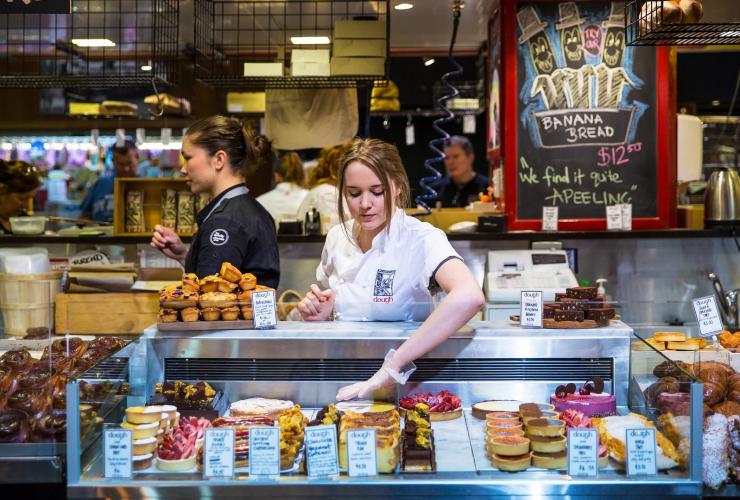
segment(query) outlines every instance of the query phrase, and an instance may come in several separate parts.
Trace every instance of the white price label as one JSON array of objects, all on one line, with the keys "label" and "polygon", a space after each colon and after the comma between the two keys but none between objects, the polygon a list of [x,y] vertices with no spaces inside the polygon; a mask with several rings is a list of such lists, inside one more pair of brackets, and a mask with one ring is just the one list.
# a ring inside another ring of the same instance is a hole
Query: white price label
[{"label": "white price label", "polygon": [[115,140],[116,138],[115,147],[120,148],[124,147],[125,143],[125,129],[121,128],[115,130]]},{"label": "white price label", "polygon": [[631,231],[632,229],[632,204],[622,204],[618,206],[620,206],[621,214],[621,218],[622,230]]},{"label": "white price label", "polygon": [[205,430],[204,454],[203,459],[203,470],[205,478],[227,478],[234,476],[235,446],[235,436],[234,429],[222,429],[210,428]]},{"label": "white price label", "polygon": [[405,135],[406,145],[414,145],[415,143],[415,129],[413,124],[409,124],[411,125],[406,125],[405,130]]},{"label": "white price label", "polygon": [[348,473],[350,477],[364,477],[377,475],[376,438],[376,429],[359,429],[357,430],[347,430],[347,439]]},{"label": "white price label", "polygon": [[476,119],[475,115],[463,115],[463,134],[476,134]]},{"label": "white price label", "polygon": [[606,216],[607,230],[619,230],[623,229],[622,218],[622,210],[621,205],[615,205],[611,206],[606,206]]},{"label": "white price label", "polygon": [[170,144],[172,136],[172,129],[170,128],[162,128],[160,133],[161,137],[161,143],[166,146]]},{"label": "white price label", "polygon": [[520,316],[520,325],[523,327],[530,327],[543,328],[543,293],[540,291],[521,291]]},{"label": "white price label", "polygon": [[656,438],[655,429],[651,428],[642,428],[640,429],[627,429],[627,436],[626,444],[627,454],[627,475],[657,475],[656,450]]},{"label": "white price label", "polygon": [[558,207],[554,206],[545,206],[542,210],[542,231],[558,231],[558,223],[559,211]]},{"label": "white price label", "polygon": [[253,292],[252,297],[252,302],[254,325],[255,329],[267,329],[274,328],[277,323],[275,290],[267,290],[265,291]]},{"label": "white price label", "polygon": [[695,299],[692,301],[696,318],[700,329],[701,336],[712,336],[718,334],[724,329],[723,324],[717,305],[716,300],[714,296],[708,296]]},{"label": "white price label", "polygon": [[307,427],[305,431],[305,441],[307,461],[307,470],[309,479],[337,476],[339,474],[338,465],[336,425],[321,425],[319,426]]},{"label": "white price label", "polygon": [[594,477],[598,476],[598,451],[599,437],[596,429],[580,429],[572,428],[568,430],[568,475],[575,477],[579,476]]},{"label": "white price label", "polygon": [[280,431],[279,427],[249,427],[249,471],[250,477],[275,477],[279,476],[280,470]]},{"label": "white price label", "polygon": [[131,430],[123,429],[110,429],[104,431],[104,474],[105,478],[112,478],[119,479],[132,477],[132,463],[133,433]]}]

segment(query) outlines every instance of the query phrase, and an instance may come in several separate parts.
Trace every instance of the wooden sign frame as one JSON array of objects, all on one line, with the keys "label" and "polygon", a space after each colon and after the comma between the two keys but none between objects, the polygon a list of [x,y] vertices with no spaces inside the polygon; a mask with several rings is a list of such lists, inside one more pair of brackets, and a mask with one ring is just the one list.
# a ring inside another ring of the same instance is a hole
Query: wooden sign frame
[{"label": "wooden sign frame", "polygon": [[[517,215],[517,188],[519,93],[517,79],[518,51],[517,32],[518,26],[516,14],[519,4],[533,4],[561,3],[560,0],[499,0],[493,8],[500,7],[502,19],[501,49],[502,59],[501,117],[502,131],[501,143],[504,162],[505,208],[508,219],[508,230],[541,230],[541,219],[523,219]],[[633,229],[660,229],[674,227],[676,223],[676,122],[676,51],[671,47],[656,47],[656,158],[656,217],[634,217]],[[559,219],[559,230],[606,230],[606,216],[578,219]],[[577,3],[590,3],[607,0],[577,0]]]}]

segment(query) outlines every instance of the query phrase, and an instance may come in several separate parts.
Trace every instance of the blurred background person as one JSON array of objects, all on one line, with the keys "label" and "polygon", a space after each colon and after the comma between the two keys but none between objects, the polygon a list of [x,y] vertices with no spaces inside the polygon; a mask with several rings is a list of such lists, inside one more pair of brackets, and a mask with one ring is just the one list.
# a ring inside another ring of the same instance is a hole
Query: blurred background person
[{"label": "blurred background person", "polygon": [[257,197],[257,201],[268,211],[274,220],[277,228],[281,220],[286,219],[295,220],[297,216],[299,207],[309,192],[305,187],[305,176],[303,166],[299,155],[294,152],[287,152],[282,155],[274,165],[274,176],[275,188]]},{"label": "blurred background person", "polygon": [[7,234],[11,233],[10,217],[24,215],[30,205],[42,183],[38,169],[31,164],[21,161],[13,161],[7,162],[0,159],[0,234]]},{"label": "blurred background person", "polygon": [[112,222],[114,212],[114,190],[115,178],[137,177],[139,158],[139,152],[135,144],[127,140],[122,147],[114,146],[111,149],[113,157],[114,175],[99,178],[87,194],[80,207],[82,217],[101,222]]},{"label": "blurred background person", "polygon": [[457,207],[464,208],[472,201],[477,201],[479,193],[486,193],[490,182],[489,178],[474,171],[475,156],[473,146],[469,139],[463,136],[452,136],[444,144],[446,174],[435,187],[438,193],[438,198],[443,208]]}]

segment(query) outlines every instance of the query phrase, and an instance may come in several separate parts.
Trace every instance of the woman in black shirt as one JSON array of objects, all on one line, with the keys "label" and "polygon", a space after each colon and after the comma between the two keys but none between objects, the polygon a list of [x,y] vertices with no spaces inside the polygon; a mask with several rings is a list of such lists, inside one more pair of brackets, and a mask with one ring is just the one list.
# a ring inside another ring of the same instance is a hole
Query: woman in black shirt
[{"label": "woman in black shirt", "polygon": [[279,256],[274,222],[267,211],[255,200],[244,183],[245,176],[256,165],[267,163],[262,159],[273,155],[268,139],[242,127],[237,120],[221,116],[213,116],[197,122],[189,128],[183,140],[182,152],[185,162],[181,169],[193,193],[208,193],[214,198],[196,217],[198,228],[189,250],[173,230],[159,225],[155,227],[151,245],[182,264],[186,273],[194,273],[201,278],[218,272],[222,262],[229,262],[242,271],[254,274],[260,283],[277,289],[279,279]]}]

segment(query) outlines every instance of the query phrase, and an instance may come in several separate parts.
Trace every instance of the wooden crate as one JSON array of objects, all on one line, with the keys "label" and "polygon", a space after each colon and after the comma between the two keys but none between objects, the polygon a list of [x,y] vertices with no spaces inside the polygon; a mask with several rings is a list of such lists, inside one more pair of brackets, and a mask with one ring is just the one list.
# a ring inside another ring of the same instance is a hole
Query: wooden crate
[{"label": "wooden crate", "polygon": [[60,335],[71,334],[75,335],[84,334],[94,334],[137,335],[143,333],[144,329],[156,323],[159,309],[159,298],[158,293],[69,293],[56,295],[55,322],[56,334]]},{"label": "wooden crate", "polygon": [[[177,191],[189,191],[185,178],[116,178],[114,188],[114,236],[150,236],[155,226],[161,222],[161,201],[162,191],[166,189],[173,189]],[[125,232],[125,211],[126,195],[129,190],[144,191],[144,219],[146,231],[142,233]],[[179,232],[180,236],[191,236],[193,233]]]}]

